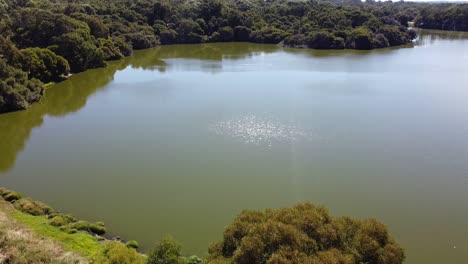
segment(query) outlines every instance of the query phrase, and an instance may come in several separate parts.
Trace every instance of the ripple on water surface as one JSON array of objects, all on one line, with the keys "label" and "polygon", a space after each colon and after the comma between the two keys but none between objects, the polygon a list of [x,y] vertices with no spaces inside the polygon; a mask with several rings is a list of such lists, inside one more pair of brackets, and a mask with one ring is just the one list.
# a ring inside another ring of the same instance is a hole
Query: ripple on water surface
[{"label": "ripple on water surface", "polygon": [[302,129],[297,126],[283,123],[267,115],[244,115],[236,117],[232,119],[220,121],[209,126],[209,129],[218,135],[227,136],[238,139],[248,144],[261,145],[266,145],[271,146],[276,143],[285,142],[293,142],[303,140],[311,140],[313,135],[313,134]]}]

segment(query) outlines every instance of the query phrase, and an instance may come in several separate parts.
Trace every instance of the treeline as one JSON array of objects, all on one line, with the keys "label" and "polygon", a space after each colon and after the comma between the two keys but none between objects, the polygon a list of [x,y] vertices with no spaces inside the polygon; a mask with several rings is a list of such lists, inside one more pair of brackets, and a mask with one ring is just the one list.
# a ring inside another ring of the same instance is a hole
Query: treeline
[{"label": "treeline", "polygon": [[439,4],[437,5],[427,5],[420,9],[418,14],[415,19],[415,26],[422,28],[429,29],[449,30],[454,31],[468,31],[468,4],[461,4],[457,5],[449,4]]},{"label": "treeline", "polygon": [[367,2],[363,3],[359,0],[332,1],[310,0],[175,0],[115,0],[111,1],[89,0],[45,0],[41,1],[25,0],[0,0],[0,63],[11,66],[2,68],[0,75],[0,113],[28,108],[30,104],[40,99],[44,89],[43,83],[58,81],[70,74],[105,65],[105,61],[118,59],[130,55],[133,50],[153,47],[160,44],[247,41],[259,43],[283,43],[288,46],[322,49],[371,49],[406,44],[416,37],[414,31],[407,29],[407,21],[419,12],[407,11],[418,5]]}]

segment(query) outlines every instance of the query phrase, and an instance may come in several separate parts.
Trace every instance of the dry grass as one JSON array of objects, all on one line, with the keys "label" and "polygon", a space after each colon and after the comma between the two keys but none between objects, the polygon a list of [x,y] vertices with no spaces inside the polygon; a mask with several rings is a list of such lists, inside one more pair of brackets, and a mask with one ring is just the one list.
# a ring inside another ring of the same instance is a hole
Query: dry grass
[{"label": "dry grass", "polygon": [[40,264],[44,263],[61,264],[84,264],[89,262],[86,259],[75,253],[64,250],[62,246],[55,242],[47,238],[37,236],[32,230],[24,225],[19,223],[9,216],[8,213],[15,210],[12,205],[0,199],[0,263],[19,264]]}]

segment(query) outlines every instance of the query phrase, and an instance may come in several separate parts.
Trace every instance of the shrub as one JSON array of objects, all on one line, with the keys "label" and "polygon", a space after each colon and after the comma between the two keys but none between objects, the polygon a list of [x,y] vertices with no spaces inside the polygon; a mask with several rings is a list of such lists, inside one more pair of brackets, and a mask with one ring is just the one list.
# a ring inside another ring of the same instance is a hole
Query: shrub
[{"label": "shrub", "polygon": [[175,30],[171,29],[167,30],[165,30],[161,31],[160,35],[160,39],[162,44],[172,44],[176,43],[178,38],[178,34]]},{"label": "shrub", "polygon": [[209,250],[209,261],[235,263],[339,263],[376,263],[397,264],[402,263],[405,257],[403,250],[388,234],[386,227],[374,219],[355,220],[348,217],[333,218],[324,207],[312,205],[309,202],[292,207],[275,210],[255,211],[244,210],[225,230],[222,242],[215,243]]},{"label": "shrub", "polygon": [[29,48],[21,50],[23,57],[22,63],[24,72],[28,72],[29,77],[38,79],[45,83],[53,81],[58,81],[62,79],[69,74],[70,67],[67,61],[62,57],[56,54],[49,49],[37,48]]},{"label": "shrub", "polygon": [[[44,93],[44,86],[38,79],[28,79],[28,74],[25,72],[19,69],[11,67],[5,60],[0,57],[0,113],[19,110],[26,109],[34,102],[38,101]],[[2,197],[9,201],[20,199],[16,196],[16,192],[10,191]]]},{"label": "shrub", "polygon": [[220,42],[221,40],[221,36],[219,32],[215,32],[209,37],[209,41],[212,42]]},{"label": "shrub", "polygon": [[96,255],[91,258],[90,263],[95,264],[144,264],[144,257],[139,254],[135,249],[126,247],[123,243],[117,242],[111,241],[113,242],[107,242],[104,247],[103,251]]},{"label": "shrub", "polygon": [[296,34],[298,35],[293,35],[286,38],[285,37],[284,43],[286,46],[293,47],[301,47],[306,46],[306,37],[302,34]]},{"label": "shrub", "polygon": [[139,243],[137,241],[133,240],[129,241],[126,243],[126,245],[127,247],[137,249],[139,248]]},{"label": "shrub", "polygon": [[288,34],[284,31],[280,29],[272,27],[266,27],[256,31],[251,32],[250,36],[249,36],[251,41],[253,42],[260,43],[265,43],[276,44],[282,41]]},{"label": "shrub", "polygon": [[78,230],[67,225],[63,225],[65,226],[60,226],[59,229],[64,232],[70,234],[74,234],[78,232]]},{"label": "shrub", "polygon": [[334,35],[326,31],[317,31],[319,32],[314,32],[310,34],[307,38],[307,43],[310,48],[319,49],[330,49],[333,45],[334,39]]},{"label": "shrub", "polygon": [[32,200],[31,198],[24,198],[17,200],[14,204],[15,208],[23,212],[33,215],[37,216],[38,215],[44,215],[48,214],[52,212],[52,208],[40,202]]},{"label": "shrub", "polygon": [[249,36],[251,31],[246,27],[242,26],[238,26],[234,28],[234,36],[237,41],[247,41],[249,40]]},{"label": "shrub", "polygon": [[197,256],[195,255],[193,255],[187,258],[186,259],[186,264],[199,264],[203,263],[203,260]]},{"label": "shrub", "polygon": [[106,228],[98,224],[94,224],[89,222],[80,220],[80,221],[75,222],[70,224],[70,228],[73,228],[82,231],[84,231],[98,235],[102,235],[106,233]]},{"label": "shrub", "polygon": [[172,237],[167,237],[162,239],[160,243],[149,253],[147,264],[181,264],[185,261],[181,256],[181,247]]},{"label": "shrub", "polygon": [[363,27],[359,27],[359,28],[354,29],[348,37],[347,43],[347,47],[352,48],[364,50],[371,49],[373,48],[374,39],[371,32],[367,28]]},{"label": "shrub", "polygon": [[58,216],[66,221],[67,224],[70,223],[76,222],[77,220],[73,215],[69,214],[64,214],[56,212],[53,212],[47,216],[49,217],[47,218],[51,219]]},{"label": "shrub", "polygon": [[100,38],[99,41],[99,48],[104,56],[104,60],[116,60],[124,57],[124,56],[120,50],[110,38],[108,39]]},{"label": "shrub", "polygon": [[227,26],[227,27],[220,28],[219,31],[221,39],[221,41],[227,42],[232,41],[234,37],[234,33],[231,27]]},{"label": "shrub", "polygon": [[5,200],[9,202],[12,202],[18,200],[22,198],[22,194],[14,191],[9,190],[4,188],[0,188],[0,194],[3,198]]},{"label": "shrub", "polygon": [[49,220],[49,224],[53,226],[58,226],[56,227],[67,225],[68,223],[65,217],[61,216],[62,215],[57,215]]},{"label": "shrub", "polygon": [[145,34],[144,32],[137,32],[139,33],[134,33],[125,35],[127,41],[131,43],[134,50],[149,48],[153,47],[159,44],[159,40],[151,31],[151,35],[150,33]]}]

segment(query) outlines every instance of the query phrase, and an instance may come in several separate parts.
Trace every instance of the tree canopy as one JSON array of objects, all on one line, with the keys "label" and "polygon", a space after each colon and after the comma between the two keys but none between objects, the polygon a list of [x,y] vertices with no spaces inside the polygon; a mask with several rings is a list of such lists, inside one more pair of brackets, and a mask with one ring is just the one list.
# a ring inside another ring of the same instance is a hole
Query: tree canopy
[{"label": "tree canopy", "polygon": [[374,219],[367,219],[359,220],[348,217],[334,217],[323,207],[304,202],[293,207],[274,210],[269,209],[263,211],[245,210],[225,229],[222,241],[212,245],[209,250],[209,263],[266,263],[270,264],[291,263],[318,263],[364,263],[395,264],[402,263],[405,258],[404,251],[389,235],[386,226]]},{"label": "tree canopy", "polygon": [[[416,37],[415,32],[407,27],[411,20],[419,27],[452,30],[468,30],[468,4],[429,4],[398,2],[384,2],[352,0],[145,0],[138,1],[126,0],[101,1],[97,0],[46,0],[42,1],[28,0],[0,0],[0,57],[10,66],[26,73],[25,78],[48,82],[61,80],[68,74],[106,65],[105,61],[118,59],[131,54],[133,50],[153,47],[162,44],[245,41],[276,44],[281,43],[287,46],[321,49],[368,49],[381,48],[409,43]],[[0,103],[0,111],[11,111],[27,108],[31,103],[19,102],[6,107],[4,98]],[[28,97],[26,101],[31,102],[40,98],[41,92]]]}]

